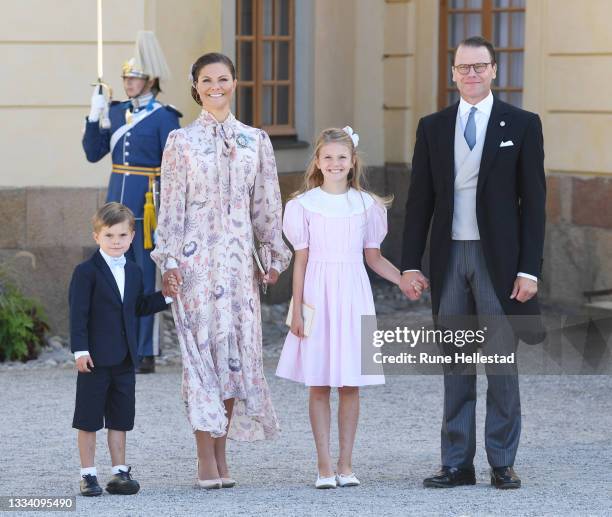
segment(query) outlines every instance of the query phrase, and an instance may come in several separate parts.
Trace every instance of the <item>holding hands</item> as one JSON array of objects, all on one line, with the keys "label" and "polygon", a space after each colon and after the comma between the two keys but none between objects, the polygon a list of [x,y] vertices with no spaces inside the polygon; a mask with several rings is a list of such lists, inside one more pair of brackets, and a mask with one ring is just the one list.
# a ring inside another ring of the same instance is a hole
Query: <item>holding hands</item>
[{"label": "holding hands", "polygon": [[[399,285],[400,289],[409,299],[414,301],[419,299],[425,289],[429,289],[429,283],[427,278],[419,271],[407,271],[402,274]],[[537,282],[528,278],[522,276],[518,276],[515,280],[512,292],[510,298],[515,299],[519,302],[523,303],[531,299],[537,294],[538,286]]]},{"label": "holding hands", "polygon": [[415,301],[419,299],[424,291],[429,288],[429,280],[419,271],[406,271],[401,276],[399,285],[400,289],[410,300]]},{"label": "holding hands", "polygon": [[181,273],[178,268],[177,268],[167,270],[163,275],[162,280],[162,294],[167,297],[174,297],[178,295],[181,286],[183,282]]}]

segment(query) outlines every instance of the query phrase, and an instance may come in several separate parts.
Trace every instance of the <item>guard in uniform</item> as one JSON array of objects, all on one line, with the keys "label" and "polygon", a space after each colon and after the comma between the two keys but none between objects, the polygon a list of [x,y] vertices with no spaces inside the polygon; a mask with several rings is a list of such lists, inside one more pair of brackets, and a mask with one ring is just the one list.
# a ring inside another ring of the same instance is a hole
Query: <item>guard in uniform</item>
[{"label": "guard in uniform", "polygon": [[[136,234],[128,254],[142,269],[145,294],[155,292],[156,268],[150,256],[154,243],[154,231],[156,224],[155,197],[159,190],[160,168],[163,152],[168,134],[179,127],[180,112],[170,105],[163,105],[155,99],[160,90],[160,82],[169,78],[169,70],[154,34],[149,31],[140,31],[136,47],[136,57],[124,63],[122,71],[123,85],[129,100],[122,102],[114,101],[109,105],[99,87],[95,87],[82,144],[88,161],[97,162],[110,152],[112,160],[112,169],[106,201],[116,201],[128,206],[136,216]],[[159,355],[159,319],[154,316],[140,317],[138,339],[139,373],[153,373],[155,368],[155,355]]]}]

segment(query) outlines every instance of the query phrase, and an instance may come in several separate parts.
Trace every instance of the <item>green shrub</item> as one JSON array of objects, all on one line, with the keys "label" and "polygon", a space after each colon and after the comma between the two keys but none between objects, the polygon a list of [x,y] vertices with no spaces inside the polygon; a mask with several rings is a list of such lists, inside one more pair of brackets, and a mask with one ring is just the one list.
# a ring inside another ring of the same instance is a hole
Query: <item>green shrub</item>
[{"label": "green shrub", "polygon": [[25,361],[36,358],[39,354],[43,344],[45,332],[49,329],[43,310],[37,302],[24,296],[15,285],[8,281],[4,275],[0,274],[0,362],[7,361]]}]

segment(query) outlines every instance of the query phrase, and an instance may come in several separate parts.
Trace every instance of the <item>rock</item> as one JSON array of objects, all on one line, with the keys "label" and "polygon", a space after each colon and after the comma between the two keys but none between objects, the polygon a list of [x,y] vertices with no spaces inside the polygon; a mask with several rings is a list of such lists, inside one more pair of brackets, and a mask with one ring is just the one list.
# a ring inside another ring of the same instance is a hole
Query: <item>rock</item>
[{"label": "rock", "polygon": [[53,359],[46,359],[48,360],[44,361],[44,364],[48,366],[57,366],[57,361]]},{"label": "rock", "polygon": [[50,347],[55,350],[59,350],[63,348],[64,348],[64,343],[61,337],[57,336],[53,336],[49,338],[47,342]]}]

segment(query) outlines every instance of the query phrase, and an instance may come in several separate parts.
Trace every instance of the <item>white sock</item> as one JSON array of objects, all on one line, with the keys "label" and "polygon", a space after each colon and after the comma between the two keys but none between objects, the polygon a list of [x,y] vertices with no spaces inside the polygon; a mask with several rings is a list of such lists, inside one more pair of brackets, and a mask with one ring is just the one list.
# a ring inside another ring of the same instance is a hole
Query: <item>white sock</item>
[{"label": "white sock", "polygon": [[90,467],[86,468],[81,468],[80,470],[80,474],[81,478],[86,475],[90,475],[97,476],[97,471],[96,467]]},{"label": "white sock", "polygon": [[119,473],[119,471],[128,472],[128,466],[124,465],[117,465],[112,467],[112,475],[115,475]]}]

